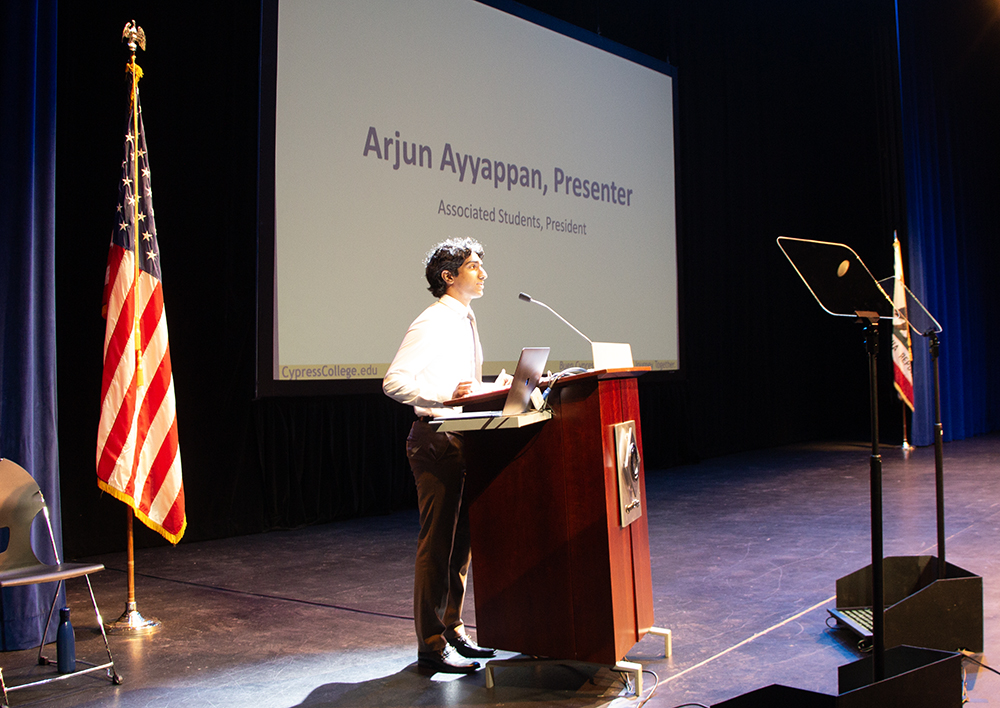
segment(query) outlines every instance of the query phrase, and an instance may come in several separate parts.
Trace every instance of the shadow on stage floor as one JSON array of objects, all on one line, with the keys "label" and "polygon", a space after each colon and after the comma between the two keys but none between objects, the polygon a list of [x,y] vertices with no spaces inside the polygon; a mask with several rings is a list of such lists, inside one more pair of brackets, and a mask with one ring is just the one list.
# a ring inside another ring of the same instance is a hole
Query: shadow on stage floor
[{"label": "shadow on stage floor", "polygon": [[[464,677],[429,677],[417,671],[412,620],[412,563],[418,524],[415,511],[303,529],[136,552],[138,610],[162,622],[162,630],[149,636],[111,636],[111,647],[124,683],[117,687],[96,674],[10,694],[12,706],[243,706],[328,708],[485,705],[585,707],[635,704],[615,671],[584,664],[497,669],[495,688],[486,688],[484,672]],[[835,580],[870,563],[869,447],[863,444],[814,444],[743,454],[646,474],[656,624],[673,630],[673,657],[664,658],[662,640],[647,635],[627,656],[645,668],[643,697],[651,708],[714,703],[775,683],[836,695],[838,666],[861,657],[854,634],[829,627],[827,608],[834,608]],[[947,560],[983,577],[985,653],[975,657],[990,665],[1000,630],[997,613],[1000,534],[1000,435],[945,444]],[[936,528],[933,448],[904,451],[883,446],[885,556],[935,554]],[[124,553],[91,558],[108,567],[92,577],[100,608],[111,620],[123,611],[127,594]],[[77,654],[80,659],[101,659],[100,637],[83,580],[70,580],[68,594],[77,629]],[[1000,677],[965,659],[970,702],[1000,704]],[[51,669],[34,666],[35,651],[0,653],[4,679],[15,684]],[[474,598],[470,593],[465,620],[475,627]]]}]

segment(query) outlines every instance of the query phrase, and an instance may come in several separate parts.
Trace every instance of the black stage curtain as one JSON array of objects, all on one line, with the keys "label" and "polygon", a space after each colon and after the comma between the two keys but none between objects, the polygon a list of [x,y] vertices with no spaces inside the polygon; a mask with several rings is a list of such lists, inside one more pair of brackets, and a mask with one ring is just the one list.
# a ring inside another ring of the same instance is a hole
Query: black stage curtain
[{"label": "black stage curtain", "polygon": [[[68,554],[82,555],[124,547],[124,507],[97,491],[93,467],[103,336],[100,297],[117,187],[126,96],[121,26],[133,18],[147,31],[147,51],[141,54],[144,117],[157,193],[157,214],[189,520],[186,542],[381,513],[412,504],[412,486],[401,451],[410,414],[378,393],[298,399],[254,399],[257,149],[260,6],[236,0],[207,4],[183,0],[146,4],[138,17],[132,3],[110,0],[93,8],[65,2],[60,8],[59,109],[56,248],[60,458]],[[724,0],[531,0],[531,6],[678,67],[677,160],[682,333],[681,373],[640,378],[645,456],[648,470],[739,451],[809,440],[868,440],[868,378],[863,336],[856,323],[822,313],[774,243],[778,235],[849,243],[877,276],[892,275],[892,231],[901,229],[907,194],[902,165],[893,1],[849,0],[835,4],[781,0],[741,3]],[[879,374],[883,443],[901,442],[902,412],[893,392],[885,338]],[[979,380],[990,407],[955,402],[974,424],[953,428],[953,436],[996,428],[997,378]],[[985,152],[980,160],[960,162],[958,188],[968,200],[979,197],[961,186],[995,178],[996,152]],[[983,278],[969,278],[942,295],[997,302]],[[946,343],[945,356],[987,356],[981,342]],[[976,259],[966,250],[942,256],[959,277]],[[970,326],[998,332],[995,308],[985,307]],[[137,546],[163,542],[137,525]],[[986,112],[973,127],[996,126],[996,113]],[[959,14],[982,1],[972,0],[946,9]],[[995,34],[977,34],[968,39],[995,45]]]},{"label": "black stage curtain", "polygon": [[412,409],[378,395],[355,395],[332,398],[300,399],[263,399],[254,404],[254,421],[261,474],[260,522],[264,528],[313,524],[362,515],[385,514],[416,503],[416,492],[402,443],[414,418]]}]

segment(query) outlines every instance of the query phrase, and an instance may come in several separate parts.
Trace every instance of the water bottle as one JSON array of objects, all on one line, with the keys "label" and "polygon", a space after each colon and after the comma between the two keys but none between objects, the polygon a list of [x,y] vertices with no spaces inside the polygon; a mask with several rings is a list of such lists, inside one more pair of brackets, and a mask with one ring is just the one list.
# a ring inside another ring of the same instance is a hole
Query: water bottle
[{"label": "water bottle", "polygon": [[74,672],[76,668],[75,649],[75,639],[74,630],[70,620],[70,611],[68,607],[60,608],[60,620],[57,632],[57,666],[59,673],[65,674]]}]

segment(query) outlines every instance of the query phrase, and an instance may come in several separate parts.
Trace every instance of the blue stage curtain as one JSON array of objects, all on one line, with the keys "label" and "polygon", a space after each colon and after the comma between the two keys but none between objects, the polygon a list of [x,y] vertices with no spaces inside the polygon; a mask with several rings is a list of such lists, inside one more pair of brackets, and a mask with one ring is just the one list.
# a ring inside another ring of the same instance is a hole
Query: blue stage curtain
[{"label": "blue stage curtain", "polygon": [[[0,455],[21,465],[35,477],[51,510],[57,541],[61,537],[57,433],[54,252],[55,248],[56,54],[57,0],[7,0],[0,5],[0,217],[0,431]],[[0,597],[0,650],[15,650],[37,645],[45,624],[53,586],[5,589]],[[33,530],[33,547],[41,559],[52,562],[52,551],[42,518],[37,518]]]},{"label": "blue stage curtain", "polygon": [[[998,90],[996,13],[987,3],[971,2],[956,5],[928,0],[897,2],[901,106],[905,167],[909,264],[907,284],[942,326],[939,362],[944,440],[961,439],[998,429],[1000,386],[988,359],[997,357],[997,267],[997,172]],[[915,407],[911,440],[917,445],[931,445],[935,420],[932,358],[926,338],[914,337]]]}]

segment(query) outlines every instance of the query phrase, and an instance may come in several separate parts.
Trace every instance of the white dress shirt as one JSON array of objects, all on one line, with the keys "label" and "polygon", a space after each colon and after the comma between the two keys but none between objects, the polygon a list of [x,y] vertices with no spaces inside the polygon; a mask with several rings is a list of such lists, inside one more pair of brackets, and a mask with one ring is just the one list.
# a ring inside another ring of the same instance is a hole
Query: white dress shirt
[{"label": "white dress shirt", "polygon": [[474,381],[473,392],[482,388],[477,372],[482,367],[482,352],[474,324],[472,310],[451,296],[444,295],[420,314],[409,327],[383,381],[383,391],[393,399],[408,405],[413,405],[418,416],[432,416],[435,408],[441,410],[442,402],[452,398],[457,385],[463,381]]}]

